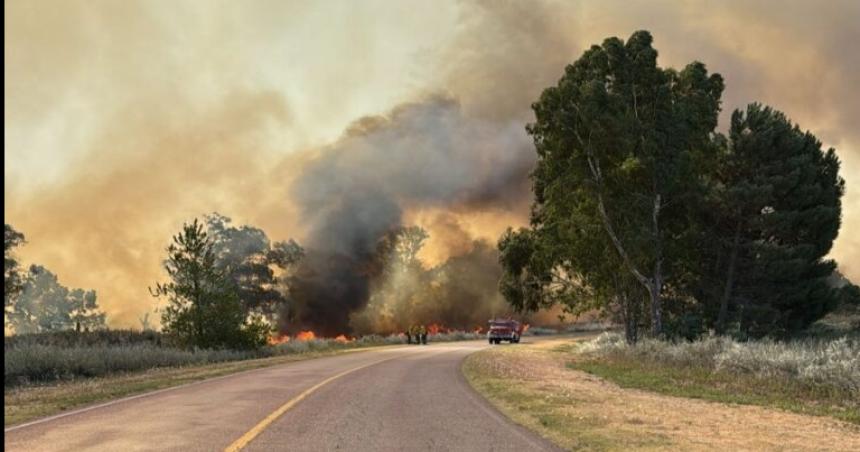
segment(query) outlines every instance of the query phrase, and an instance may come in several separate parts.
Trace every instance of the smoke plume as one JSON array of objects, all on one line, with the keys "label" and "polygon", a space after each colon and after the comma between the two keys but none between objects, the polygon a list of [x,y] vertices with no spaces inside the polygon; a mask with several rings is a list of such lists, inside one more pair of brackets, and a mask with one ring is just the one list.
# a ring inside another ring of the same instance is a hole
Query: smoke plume
[{"label": "smoke plume", "polygon": [[[775,106],[838,150],[847,184],[842,232],[831,253],[849,279],[859,280],[860,194],[853,186],[860,173],[860,101],[853,88],[860,85],[860,54],[849,47],[860,40],[860,3],[850,0],[823,2],[763,2],[495,1],[317,3],[256,1],[223,3],[212,9],[189,1],[5,1],[5,218],[29,240],[18,252],[25,264],[43,264],[65,285],[95,289],[112,327],[131,327],[156,305],[146,288],[164,277],[161,267],[165,246],[184,221],[214,210],[262,229],[274,240],[294,238],[309,251],[301,272],[305,277],[285,328],[308,326],[339,333],[373,304],[385,285],[373,254],[379,237],[403,225],[420,225],[431,234],[419,256],[428,272],[476,252],[475,240],[494,242],[505,226],[527,223],[530,198],[528,172],[535,156],[523,126],[532,118],[529,106],[589,46],[609,36],[627,37],[638,28],[652,31],[661,65],[676,67],[698,59],[726,78],[723,124],[732,110],[755,100]],[[473,267],[497,272],[486,253]],[[478,313],[494,302],[488,293],[472,306]]]},{"label": "smoke plume", "polygon": [[386,116],[364,118],[354,123],[337,143],[320,151],[303,169],[290,192],[310,230],[305,242],[309,253],[293,293],[304,314],[298,319],[300,328],[311,328],[327,333],[338,333],[348,330],[349,314],[365,306],[370,294],[371,270],[378,242],[388,233],[402,227],[404,211],[408,209],[439,208],[452,209],[462,206],[485,209],[501,208],[524,198],[523,185],[534,158],[521,123],[513,121],[494,121],[466,116],[456,99],[434,97],[421,102],[399,106]]}]

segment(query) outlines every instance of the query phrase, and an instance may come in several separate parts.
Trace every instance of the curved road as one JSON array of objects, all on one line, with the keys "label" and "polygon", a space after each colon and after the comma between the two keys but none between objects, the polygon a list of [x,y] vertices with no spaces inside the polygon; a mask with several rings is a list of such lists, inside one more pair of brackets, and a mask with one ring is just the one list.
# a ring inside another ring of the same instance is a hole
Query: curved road
[{"label": "curved road", "polygon": [[203,451],[236,450],[259,451],[287,450],[294,451],[398,451],[405,450],[438,451],[525,451],[556,450],[554,446],[508,420],[471,389],[459,370],[464,356],[488,346],[481,341],[372,349],[330,357],[297,362],[241,373],[115,402],[5,430],[5,448],[11,451],[59,451],[82,450],[126,451],[149,450]]}]

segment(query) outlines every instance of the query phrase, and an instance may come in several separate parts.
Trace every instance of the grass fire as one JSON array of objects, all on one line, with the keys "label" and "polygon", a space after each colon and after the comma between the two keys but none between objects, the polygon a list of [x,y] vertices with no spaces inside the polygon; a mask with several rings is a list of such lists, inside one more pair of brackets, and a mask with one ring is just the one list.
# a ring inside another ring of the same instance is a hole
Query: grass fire
[{"label": "grass fire", "polygon": [[[746,429],[758,414],[764,419],[750,441],[723,442],[716,449],[769,450],[791,445],[860,450],[860,440],[817,442],[811,432],[844,431],[831,420],[860,425],[860,197],[860,51],[860,0],[594,2],[473,0],[324,2],[203,2],[6,0],[4,305],[6,411],[11,450],[164,448],[237,451],[247,449],[530,450],[554,446],[490,413],[496,408],[569,449],[697,449],[699,436]],[[757,442],[771,425],[784,442]],[[734,404],[715,410],[689,398]],[[470,402],[476,387],[493,405]],[[229,373],[206,384],[171,387]]]}]

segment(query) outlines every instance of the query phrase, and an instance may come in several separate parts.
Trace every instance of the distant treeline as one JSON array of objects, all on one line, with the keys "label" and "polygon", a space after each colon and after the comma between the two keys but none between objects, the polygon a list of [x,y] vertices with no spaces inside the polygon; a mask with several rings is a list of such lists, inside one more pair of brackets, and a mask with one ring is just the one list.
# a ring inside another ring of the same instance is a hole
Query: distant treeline
[{"label": "distant treeline", "polygon": [[[415,323],[440,325],[447,329],[470,331],[482,326],[492,316],[509,310],[496,288],[501,273],[498,263],[498,253],[489,242],[472,241],[470,249],[428,269],[417,257],[429,236],[425,230],[417,226],[393,228],[376,243],[371,257],[355,264],[369,283],[367,304],[355,307],[337,300],[326,306],[308,298],[316,292],[303,290],[310,283],[337,287],[345,282],[328,273],[332,280],[319,281],[320,258],[335,259],[341,257],[313,254],[310,265],[304,248],[294,241],[272,242],[263,230],[250,225],[234,225],[229,217],[214,213],[184,224],[166,249],[164,265],[168,278],[150,288],[152,295],[167,303],[159,307],[161,329],[176,347],[251,349],[262,345],[275,333],[293,333],[331,318],[332,324],[346,326],[335,334],[357,335],[398,333]],[[75,338],[74,332],[91,331],[105,328],[105,317],[96,303],[94,291],[69,290],[59,284],[55,275],[41,267],[33,266],[30,272],[22,272],[14,250],[24,242],[22,235],[6,224],[6,326],[17,334],[72,331],[56,335],[60,342]],[[152,330],[148,312],[140,319],[142,330]],[[107,338],[126,337],[120,333],[105,332]]]},{"label": "distant treeline", "polygon": [[25,236],[8,224],[4,226],[4,314],[5,326],[17,333],[33,333],[64,330],[87,331],[105,328],[105,315],[98,306],[95,290],[70,289],[59,283],[56,275],[41,265],[31,265],[27,271],[23,270],[14,252],[15,248],[25,243]]},{"label": "distant treeline", "polygon": [[[488,243],[474,240],[470,250],[427,269],[417,256],[429,235],[420,227],[397,227],[388,232],[377,242],[370,258],[357,262],[337,260],[344,256],[323,256],[341,265],[358,265],[369,285],[367,305],[354,306],[334,298],[328,305],[308,298],[317,291],[306,291],[308,285],[324,284],[336,288],[349,282],[338,279],[338,275],[324,272],[331,280],[319,281],[320,255],[312,254],[312,263],[306,264],[306,251],[294,241],[270,243],[263,231],[249,226],[233,227],[228,218],[214,214],[205,217],[205,221],[186,223],[167,249],[168,258],[164,265],[170,279],[152,289],[153,295],[166,298],[168,304],[162,311],[162,328],[181,345],[199,347],[253,348],[262,345],[271,334],[289,332],[324,323],[326,318],[331,319],[331,325],[342,325],[350,329],[333,332],[332,336],[341,334],[358,335],[400,333],[414,323],[426,324],[437,323],[446,328],[468,331],[484,326],[487,319],[508,309],[496,289],[500,274],[497,251]],[[349,296],[345,290],[341,298]]]}]

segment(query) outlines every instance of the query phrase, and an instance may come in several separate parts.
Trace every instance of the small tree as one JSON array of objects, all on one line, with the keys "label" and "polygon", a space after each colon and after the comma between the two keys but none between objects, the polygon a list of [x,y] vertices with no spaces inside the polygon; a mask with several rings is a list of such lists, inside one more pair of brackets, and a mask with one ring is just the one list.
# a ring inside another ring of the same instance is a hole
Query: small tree
[{"label": "small tree", "polygon": [[4,305],[7,312],[13,302],[15,297],[21,290],[23,286],[23,278],[21,274],[20,265],[14,253],[14,249],[24,243],[25,239],[23,234],[17,231],[10,224],[5,224],[4,233]]},{"label": "small tree", "polygon": [[173,242],[167,247],[168,257],[163,265],[171,280],[165,283],[157,283],[155,290],[150,290],[155,297],[166,296],[169,302],[162,312],[162,324],[165,332],[177,338],[179,342],[187,346],[211,348],[216,347],[247,348],[264,344],[269,332],[267,326],[257,318],[247,319],[233,284],[228,275],[229,270],[217,267],[214,246],[202,224],[196,219],[190,224],[184,224],[181,232],[173,237]]},{"label": "small tree", "polygon": [[149,321],[150,313],[151,312],[147,312],[142,315],[139,319],[141,326],[141,331],[148,331],[152,330],[152,326],[150,320]]}]

